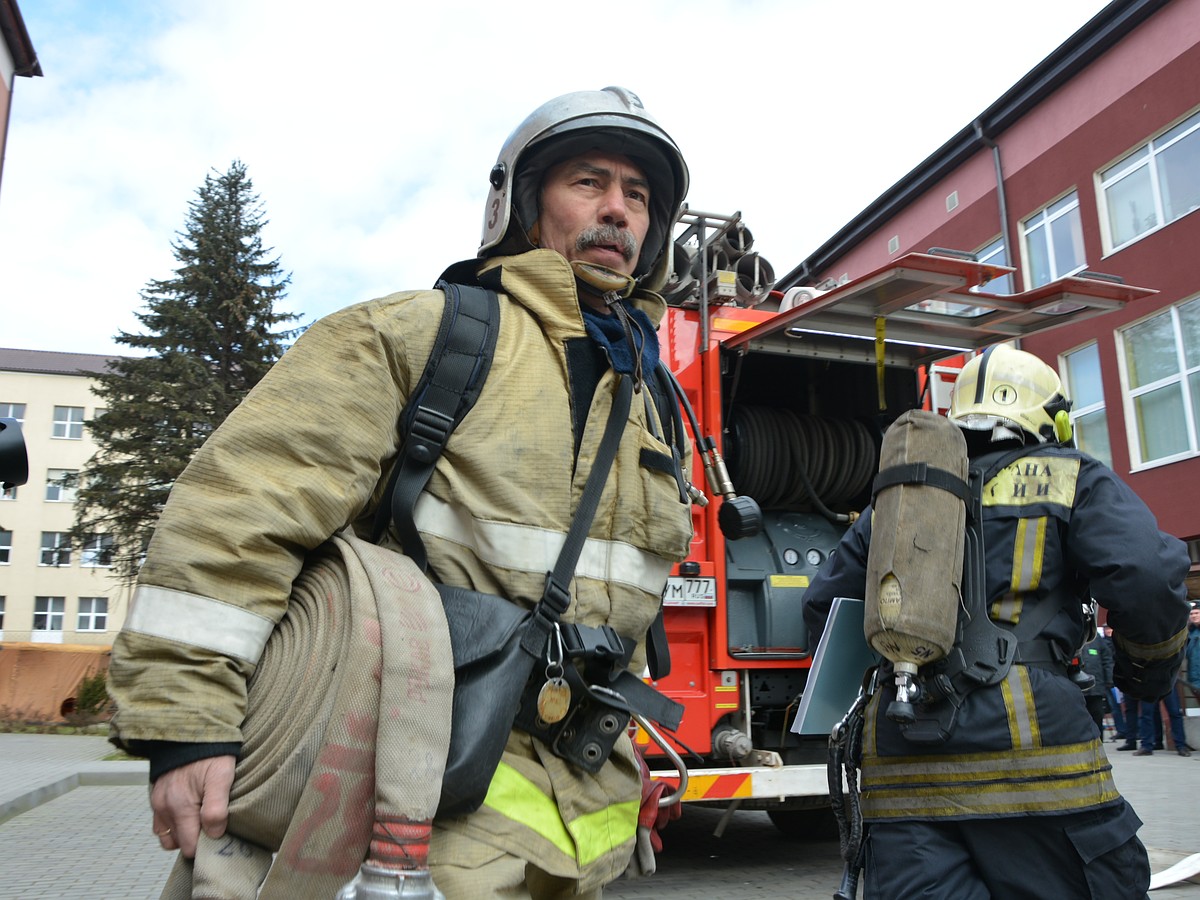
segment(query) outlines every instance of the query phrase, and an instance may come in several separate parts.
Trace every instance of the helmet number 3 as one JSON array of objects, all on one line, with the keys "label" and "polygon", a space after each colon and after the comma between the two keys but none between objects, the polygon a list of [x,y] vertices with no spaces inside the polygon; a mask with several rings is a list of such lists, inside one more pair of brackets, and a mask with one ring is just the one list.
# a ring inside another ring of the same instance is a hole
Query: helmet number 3
[{"label": "helmet number 3", "polygon": [[498,222],[500,214],[500,205],[501,199],[498,197],[493,200],[491,207],[490,214],[487,226],[490,229],[495,228]]}]

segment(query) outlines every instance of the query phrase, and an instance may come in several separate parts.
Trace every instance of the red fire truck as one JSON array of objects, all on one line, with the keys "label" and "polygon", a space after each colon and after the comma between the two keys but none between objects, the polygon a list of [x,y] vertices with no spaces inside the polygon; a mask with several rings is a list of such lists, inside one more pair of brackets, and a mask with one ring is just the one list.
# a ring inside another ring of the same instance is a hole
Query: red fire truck
[{"label": "red fire truck", "polygon": [[[917,407],[945,410],[953,370],[981,347],[1114,309],[1152,292],[1087,272],[1011,296],[987,293],[987,283],[1013,270],[947,251],[908,254],[869,274],[833,286],[772,291],[770,266],[751,251],[752,240],[739,215],[724,216],[687,210],[680,221],[667,315],[659,330],[663,356],[694,409],[701,439],[728,465],[729,483],[709,477],[711,503],[695,510],[692,554],[669,578],[664,619],[672,657],[671,672],[653,684],[687,708],[673,745],[689,770],[683,800],[765,810],[783,831],[805,828],[812,809],[828,808],[827,733],[799,736],[790,730],[806,689],[815,644],[802,622],[801,601],[810,579],[831,553],[854,515],[869,502],[882,432],[902,411]],[[636,734],[659,778],[679,780],[644,730]],[[762,510],[762,530],[738,537],[747,496]],[[698,453],[694,483],[705,484],[702,454]],[[858,680],[847,687],[852,700]]]}]

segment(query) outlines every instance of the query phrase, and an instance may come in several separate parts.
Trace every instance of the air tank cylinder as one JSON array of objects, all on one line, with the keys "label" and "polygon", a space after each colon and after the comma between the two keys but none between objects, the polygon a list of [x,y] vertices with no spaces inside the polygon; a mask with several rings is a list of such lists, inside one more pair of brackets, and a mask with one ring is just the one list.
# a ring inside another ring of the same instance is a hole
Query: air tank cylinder
[{"label": "air tank cylinder", "polygon": [[[865,636],[870,646],[893,663],[896,677],[897,696],[886,712],[889,718],[902,723],[915,721],[912,705],[918,690],[915,678],[919,668],[943,658],[953,645],[961,599],[966,510],[964,501],[946,489],[917,481],[882,486],[874,497],[872,531],[869,550],[864,621]],[[922,462],[929,469],[941,470],[966,483],[968,466],[965,440],[959,428],[937,413],[915,409],[902,414],[886,431],[881,445],[880,474],[905,466],[909,473],[918,473]]]}]

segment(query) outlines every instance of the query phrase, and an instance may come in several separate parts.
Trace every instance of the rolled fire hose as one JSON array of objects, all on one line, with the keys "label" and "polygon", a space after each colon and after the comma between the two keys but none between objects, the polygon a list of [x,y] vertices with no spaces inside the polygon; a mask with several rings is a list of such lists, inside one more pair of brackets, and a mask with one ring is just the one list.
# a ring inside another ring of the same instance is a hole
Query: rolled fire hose
[{"label": "rolled fire hose", "polygon": [[391,887],[388,893],[367,892],[369,896],[440,896],[429,882],[427,861],[431,823],[437,806],[449,739],[453,682],[452,654],[442,604],[434,587],[407,557],[359,539],[346,530],[312,553],[295,583],[285,616],[274,630],[249,685],[242,754],[235,771],[226,836],[213,840],[201,833],[194,863],[179,856],[162,895],[165,900],[201,897],[233,900],[319,898],[356,897],[350,879],[370,877]]}]

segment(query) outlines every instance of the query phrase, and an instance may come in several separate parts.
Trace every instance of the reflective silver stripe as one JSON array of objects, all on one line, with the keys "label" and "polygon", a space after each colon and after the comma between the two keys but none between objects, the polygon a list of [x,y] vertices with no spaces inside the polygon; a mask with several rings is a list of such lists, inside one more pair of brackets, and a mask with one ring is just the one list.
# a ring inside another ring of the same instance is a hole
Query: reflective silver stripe
[{"label": "reflective silver stripe", "polygon": [[867,818],[974,816],[1062,811],[1098,806],[1116,799],[1118,795],[1099,740],[1070,745],[932,757],[864,758],[861,780],[863,811]]},{"label": "reflective silver stripe", "polygon": [[1017,530],[1011,583],[1014,591],[1027,592],[1037,588],[1041,578],[1047,517],[1020,519]]},{"label": "reflective silver stripe", "polygon": [[1035,702],[1027,670],[1024,666],[1012,666],[1001,686],[1007,715],[1010,740],[1014,749],[1019,750],[1035,748],[1041,744],[1040,727],[1037,719]]},{"label": "reflective silver stripe", "polygon": [[123,630],[203,648],[223,655],[257,663],[275,625],[272,621],[224,602],[182,591],[143,585],[136,589]]},{"label": "reflective silver stripe", "polygon": [[[464,509],[453,506],[425,492],[415,505],[414,518],[418,530],[424,535],[436,536],[467,548],[481,561],[503,569],[540,574],[552,569],[565,540],[565,533],[533,526],[490,521],[474,518]],[[662,593],[673,562],[623,542],[587,539],[576,568],[576,576],[613,582],[640,589],[654,595]]]},{"label": "reflective silver stripe", "polygon": [[1084,777],[1099,769],[1107,771],[1111,768],[1097,740],[1025,750],[1005,750],[931,756],[873,757],[864,758],[862,769],[862,787],[874,789],[936,783],[946,785],[967,785],[1024,778],[1051,777]]}]

